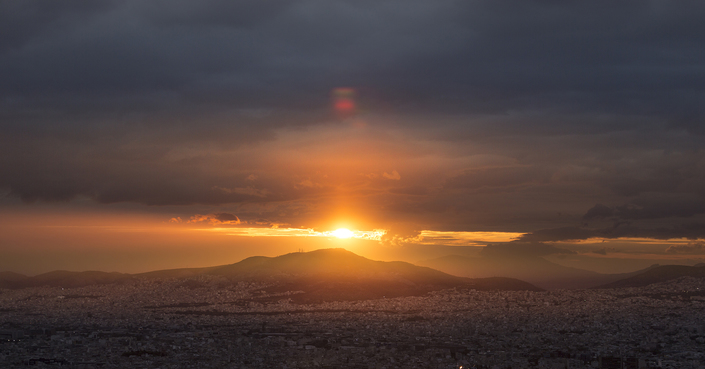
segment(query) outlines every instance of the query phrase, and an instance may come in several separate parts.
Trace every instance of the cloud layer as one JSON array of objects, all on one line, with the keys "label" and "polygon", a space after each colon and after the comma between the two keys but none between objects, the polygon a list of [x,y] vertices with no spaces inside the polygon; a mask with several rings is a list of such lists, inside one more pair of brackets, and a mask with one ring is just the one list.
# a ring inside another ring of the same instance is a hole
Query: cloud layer
[{"label": "cloud layer", "polygon": [[[662,1],[580,2],[506,1],[267,1],[54,1],[0,1],[0,189],[11,196],[3,202],[75,202],[87,199],[96,207],[119,203],[139,204],[148,213],[155,207],[174,207],[174,215],[233,213],[247,221],[316,226],[324,218],[349,216],[401,231],[429,229],[452,231],[495,230],[530,232],[527,242],[600,237],[702,237],[705,211],[705,155],[703,149],[705,107],[705,4]],[[343,117],[334,113],[331,93],[340,86],[354,90],[356,113]]]}]

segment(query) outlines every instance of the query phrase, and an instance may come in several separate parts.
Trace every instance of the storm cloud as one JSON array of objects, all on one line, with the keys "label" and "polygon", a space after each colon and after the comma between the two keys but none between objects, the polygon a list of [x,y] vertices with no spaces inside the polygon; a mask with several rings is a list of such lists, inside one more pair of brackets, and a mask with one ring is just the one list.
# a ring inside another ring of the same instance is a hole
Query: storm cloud
[{"label": "storm cloud", "polygon": [[[697,130],[696,119],[702,115],[702,52],[704,4],[680,4],[664,1],[643,1],[577,3],[464,1],[395,1],[380,3],[365,1],[271,1],[254,4],[242,1],[109,1],[52,3],[36,0],[19,2],[3,1],[2,64],[2,96],[11,99],[11,113],[21,114],[20,105],[79,107],[99,112],[107,106],[140,110],[167,110],[187,101],[188,105],[302,109],[325,108],[330,89],[342,85],[358,86],[374,101],[388,105],[441,112],[495,113],[543,109],[661,116],[673,125]],[[587,130],[605,129],[606,123],[593,122]],[[565,131],[566,125],[553,130]]]},{"label": "storm cloud", "polygon": [[692,240],[705,238],[705,223],[684,223],[667,227],[651,227],[649,228],[618,224],[613,227],[605,228],[591,229],[579,227],[564,227],[560,228],[539,230],[523,235],[519,240],[527,242],[542,242],[559,241],[582,240],[593,238],[613,239],[624,238],[648,238],[664,240],[681,238],[692,239]]},{"label": "storm cloud", "polygon": [[672,217],[681,217],[686,218],[705,213],[705,201],[696,197],[685,197],[677,198],[671,197],[664,199],[637,199],[627,204],[611,207],[599,204],[588,210],[583,217],[584,220],[617,219],[625,220],[656,219]]},{"label": "storm cloud", "polygon": [[[703,147],[705,107],[705,4],[662,1],[584,2],[509,1],[234,1],[0,1],[0,7],[0,189],[11,197],[2,201],[65,202],[87,199],[96,204],[132,203],[146,206],[213,206],[201,213],[218,214],[217,206],[261,205],[260,214],[273,222],[289,223],[301,214],[323,216],[344,197],[371,218],[409,224],[404,229],[499,230],[529,232],[525,241],[544,241],[598,237],[703,237],[701,217],[705,212],[705,154]],[[355,89],[358,109],[354,117],[342,119],[331,112],[331,91],[338,86]],[[668,225],[577,226],[581,223],[654,220],[686,217]],[[184,216],[202,211],[184,208]]]}]

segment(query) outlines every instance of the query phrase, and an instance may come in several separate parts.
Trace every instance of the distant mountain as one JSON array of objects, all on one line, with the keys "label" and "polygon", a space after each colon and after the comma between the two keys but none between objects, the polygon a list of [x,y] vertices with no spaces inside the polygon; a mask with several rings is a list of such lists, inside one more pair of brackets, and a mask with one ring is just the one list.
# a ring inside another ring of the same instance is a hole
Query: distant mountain
[{"label": "distant mountain", "polygon": [[74,272],[66,271],[55,271],[35,276],[29,279],[36,285],[42,285],[66,287],[70,288],[101,284],[110,284],[118,282],[123,282],[134,278],[129,274],[110,272],[112,273],[97,271]]},{"label": "distant mountain", "polygon": [[683,277],[688,277],[705,278],[705,264],[699,264],[695,266],[671,265],[658,266],[651,268],[633,276],[596,287],[597,288],[614,288],[637,287],[641,287],[656,283],[664,282]]},{"label": "distant mountain", "polygon": [[206,267],[204,268],[185,268],[175,269],[161,270],[142,273],[134,274],[135,277],[142,278],[164,279],[179,278],[186,278],[195,276],[200,275],[209,270],[218,267]]},{"label": "distant mountain", "polygon": [[417,265],[430,267],[453,275],[471,278],[483,278],[500,276],[523,280],[545,289],[576,289],[589,288],[626,278],[641,272],[618,274],[602,274],[591,271],[559,265],[537,256],[521,256],[499,255],[475,257],[452,255],[420,262]]},{"label": "distant mountain", "polygon": [[26,281],[29,277],[18,273],[10,272],[0,272],[0,288],[19,288],[23,286]]},{"label": "distant mountain", "polygon": [[529,283],[509,278],[471,279],[454,276],[430,268],[418,266],[404,262],[386,262],[370,260],[343,249],[323,249],[305,253],[292,253],[272,258],[264,257],[252,257],[237,263],[211,269],[204,274],[224,276],[232,280],[256,280],[274,282],[278,284],[272,291],[301,290],[303,294],[294,295],[297,301],[352,300],[418,295],[432,291],[455,287],[472,288],[479,290],[541,290]]},{"label": "distant mountain", "polygon": [[234,264],[213,267],[164,270],[131,275],[122,273],[57,271],[30,277],[14,273],[0,274],[0,288],[18,288],[36,286],[46,286],[77,287],[95,284],[109,284],[141,279],[163,278],[168,279],[187,279],[202,275],[221,276],[234,283],[241,281],[255,281],[271,283],[270,292],[303,291],[290,297],[298,302],[309,302],[374,299],[378,298],[419,295],[432,291],[456,287],[483,290],[541,290],[535,286],[520,280],[509,278],[498,278],[472,279],[450,275],[437,270],[404,262],[386,262],[370,260],[343,249],[324,249],[303,253],[294,253],[273,257],[251,257]]},{"label": "distant mountain", "polygon": [[67,287],[70,288],[101,284],[110,284],[134,279],[130,274],[101,272],[97,271],[74,272],[66,271],[54,271],[32,277],[28,277],[17,273],[4,272],[0,273],[0,288],[8,288],[12,289],[40,286]]}]

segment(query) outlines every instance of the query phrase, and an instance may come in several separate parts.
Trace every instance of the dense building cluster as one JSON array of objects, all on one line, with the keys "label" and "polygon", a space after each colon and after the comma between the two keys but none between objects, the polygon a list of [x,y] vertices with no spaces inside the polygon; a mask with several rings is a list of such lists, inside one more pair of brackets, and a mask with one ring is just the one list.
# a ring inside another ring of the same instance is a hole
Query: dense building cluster
[{"label": "dense building cluster", "polygon": [[541,292],[514,291],[490,292],[454,289],[435,292],[422,296],[361,301],[342,301],[307,305],[293,304],[290,296],[298,292],[271,294],[261,282],[232,284],[223,279],[203,276],[186,280],[140,280],[127,283],[76,288],[47,287],[0,291],[0,367],[54,366],[67,365],[76,368],[204,368],[457,368],[638,368],[649,367],[676,368],[705,368],[705,280],[688,277],[647,287],[604,290],[564,290]]}]

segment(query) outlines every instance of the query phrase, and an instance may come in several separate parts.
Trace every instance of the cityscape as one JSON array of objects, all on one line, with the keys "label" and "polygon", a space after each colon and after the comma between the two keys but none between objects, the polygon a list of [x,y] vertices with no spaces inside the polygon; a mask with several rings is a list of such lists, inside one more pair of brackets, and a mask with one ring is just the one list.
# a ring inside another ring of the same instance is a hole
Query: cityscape
[{"label": "cityscape", "polygon": [[450,368],[705,368],[705,279],[686,276],[638,287],[567,290],[480,290],[460,286],[409,296],[343,301],[297,302],[296,297],[306,291],[273,291],[273,283],[246,281],[235,282],[223,276],[201,275],[183,278],[144,278],[106,284],[90,284],[80,287],[43,286],[0,290],[0,366],[7,368],[55,365],[83,368],[204,368]]}]

